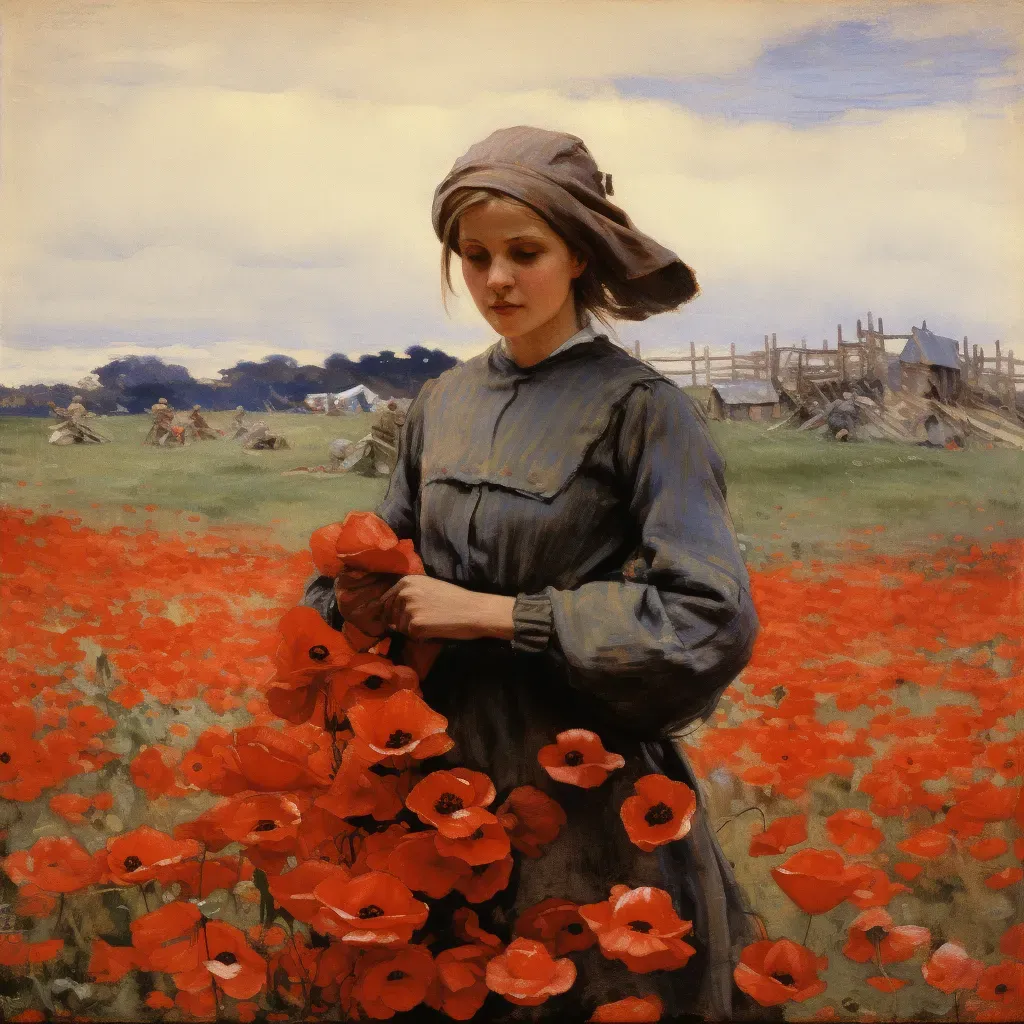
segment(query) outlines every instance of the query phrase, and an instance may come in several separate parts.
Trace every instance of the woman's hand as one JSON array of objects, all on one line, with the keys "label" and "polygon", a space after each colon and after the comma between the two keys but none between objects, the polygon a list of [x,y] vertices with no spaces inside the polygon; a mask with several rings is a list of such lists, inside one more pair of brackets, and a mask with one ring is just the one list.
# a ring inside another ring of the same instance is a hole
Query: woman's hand
[{"label": "woman's hand", "polygon": [[377,637],[383,636],[389,628],[387,614],[382,603],[383,596],[392,588],[399,577],[393,574],[352,571],[342,571],[335,580],[334,588],[338,609],[343,618],[368,636]]},{"label": "woman's hand", "polygon": [[464,640],[491,637],[511,640],[514,632],[513,617],[514,598],[473,592],[453,584],[421,575],[407,575],[398,580],[380,600],[390,627],[416,640],[431,639],[451,639]]}]

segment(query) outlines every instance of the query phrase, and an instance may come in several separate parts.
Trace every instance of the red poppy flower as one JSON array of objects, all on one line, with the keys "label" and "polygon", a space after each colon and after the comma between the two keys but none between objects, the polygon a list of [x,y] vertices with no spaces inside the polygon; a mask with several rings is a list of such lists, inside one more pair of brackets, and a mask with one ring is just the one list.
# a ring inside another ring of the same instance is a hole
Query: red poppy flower
[{"label": "red poppy flower", "polygon": [[599,736],[591,731],[583,729],[570,729],[557,734],[555,744],[545,746],[538,752],[538,761],[552,779],[583,788],[591,788],[601,785],[612,771],[623,767],[625,763],[623,756],[606,751]]},{"label": "red poppy flower", "polygon": [[282,637],[275,659],[276,669],[275,680],[279,686],[292,689],[324,679],[329,673],[346,667],[356,654],[341,632],[330,627],[315,609],[301,606],[290,609],[282,618],[279,626]]},{"label": "red poppy flower", "polygon": [[64,893],[75,892],[89,886],[99,878],[100,869],[95,859],[85,851],[77,841],[68,837],[42,837],[29,850],[12,853],[2,861],[4,870],[13,882],[19,886],[29,883],[48,893]]},{"label": "red poppy flower", "polygon": [[409,755],[418,760],[439,755],[452,748],[453,742],[445,732],[448,722],[445,717],[433,711],[417,693],[402,689],[380,704],[371,706],[357,705],[349,710],[348,718],[356,737],[351,742],[359,757],[371,765],[389,757]]},{"label": "red poppy flower", "polygon": [[177,865],[169,867],[161,878],[161,882],[165,886],[174,882],[181,886],[180,895],[184,898],[206,899],[213,892],[218,889],[230,890],[240,881],[252,879],[254,867],[246,858],[228,856],[214,859],[209,857],[198,860],[184,861]]},{"label": "red poppy flower", "polygon": [[1024,922],[1008,928],[1001,936],[999,946],[1001,952],[1017,960],[1024,961]]},{"label": "red poppy flower", "polygon": [[372,871],[347,881],[332,878],[319,883],[314,889],[314,895],[333,915],[331,933],[356,946],[393,946],[411,941],[413,933],[425,923],[428,912],[427,906],[414,898],[408,888],[396,878],[383,872]]},{"label": "red poppy flower", "polygon": [[195,904],[176,901],[140,917],[130,924],[133,944],[149,970],[171,973],[180,973],[194,970],[200,963],[204,950],[200,949],[201,912]]},{"label": "red poppy flower", "polygon": [[469,865],[463,860],[442,855],[435,845],[436,831],[430,830],[412,833],[398,841],[386,860],[386,871],[397,878],[412,891],[425,893],[431,899],[440,899],[450,893],[458,880],[470,872]]},{"label": "red poppy flower", "polygon": [[588,1019],[588,1024],[592,1022],[601,1022],[601,1024],[652,1024],[661,1020],[664,1006],[658,996],[652,994],[644,997],[627,997],[623,999],[603,1004],[597,1007]]},{"label": "red poppy flower", "polygon": [[576,967],[569,958],[554,960],[541,942],[520,937],[509,944],[506,950],[488,961],[485,974],[487,987],[517,1005],[539,1006],[552,996],[562,994],[572,987],[576,979]]},{"label": "red poppy flower", "polygon": [[484,866],[502,860],[510,854],[510,841],[507,833],[496,819],[490,822],[485,822],[470,835],[463,838],[450,839],[439,833],[434,836],[434,842],[439,854],[444,857],[458,858],[472,867]]},{"label": "red poppy flower", "polygon": [[113,946],[99,938],[94,938],[91,947],[91,953],[87,971],[90,978],[101,983],[116,983],[123,979],[131,970],[144,969],[144,964],[137,950],[132,946]]},{"label": "red poppy flower", "polygon": [[865,910],[874,907],[885,906],[899,893],[912,891],[909,887],[891,881],[884,871],[880,869],[868,868],[865,876],[848,898],[848,901],[858,908]]},{"label": "red poppy flower", "polygon": [[482,929],[476,912],[466,906],[456,910],[453,915],[453,929],[457,937],[470,944],[474,944],[486,948],[490,955],[504,947],[499,937]]},{"label": "red poppy flower", "polygon": [[975,860],[986,861],[1003,855],[1009,848],[1007,842],[999,837],[992,837],[973,844],[967,849],[969,853]]},{"label": "red poppy flower", "polygon": [[875,827],[871,815],[865,811],[853,809],[845,809],[837,812],[826,819],[825,825],[830,841],[850,854],[867,854],[877,849],[884,837],[882,832]]},{"label": "red poppy flower", "polygon": [[977,985],[984,968],[982,963],[969,957],[965,949],[957,943],[946,942],[936,950],[922,966],[922,974],[927,984],[947,994],[951,994],[959,990],[973,990]]},{"label": "red poppy flower", "polygon": [[907,984],[906,980],[893,977],[879,976],[873,976],[865,979],[866,984],[883,993],[892,993],[897,991]]},{"label": "red poppy flower", "polygon": [[696,808],[696,797],[692,789],[684,783],[675,781],[662,774],[651,774],[640,778],[634,784],[637,795],[625,799],[620,809],[620,816],[632,842],[645,852],[650,852],[658,847],[682,838],[689,833],[691,820]]},{"label": "red poppy flower", "polygon": [[1016,867],[1009,867],[987,877],[984,883],[989,889],[998,890],[1020,882],[1024,877],[1024,870]]},{"label": "red poppy flower", "polygon": [[414,786],[406,800],[406,806],[426,824],[437,829],[441,836],[451,839],[467,838],[486,824],[498,824],[495,816],[484,809],[492,803],[495,797],[495,786],[486,775],[463,768],[432,772]]},{"label": "red poppy flower", "polygon": [[930,941],[929,929],[918,926],[893,926],[891,915],[882,909],[874,908],[860,915],[849,928],[848,940],[842,952],[850,959],[862,963],[872,960],[877,956],[882,964],[896,963],[909,959],[921,947]]},{"label": "red poppy flower", "polygon": [[970,786],[967,791],[958,795],[957,809],[967,816],[985,822],[1010,820],[1014,815],[1014,810],[1020,795],[1024,791],[1014,787],[999,787],[987,781]]},{"label": "red poppy flower", "polygon": [[869,869],[859,864],[847,865],[838,853],[810,848],[798,852],[770,872],[782,891],[807,914],[827,913],[851,895],[865,878]]},{"label": "red poppy flower", "polygon": [[468,873],[460,877],[455,884],[455,889],[463,894],[468,902],[473,903],[485,902],[507,886],[514,862],[511,854],[492,863],[473,866]]},{"label": "red poppy flower", "polygon": [[762,940],[747,946],[740,955],[740,962],[734,970],[734,979],[738,987],[762,1006],[775,1006],[790,1001],[801,1002],[825,992],[826,982],[818,978],[818,972],[827,968],[829,960],[788,939]]},{"label": "red poppy flower", "polygon": [[300,807],[292,797],[282,794],[245,794],[232,798],[218,808],[221,829],[229,839],[250,846],[278,849],[291,849],[294,845],[302,815]]},{"label": "red poppy flower", "polygon": [[92,806],[90,799],[87,797],[71,793],[55,795],[49,799],[49,809],[69,822],[75,824],[81,824],[86,821],[85,814]]},{"label": "red poppy flower", "polygon": [[981,999],[1011,1004],[1016,1004],[1024,1001],[1024,964],[1012,960],[984,969],[978,981],[977,994]]},{"label": "red poppy flower", "polygon": [[752,836],[749,849],[749,856],[767,856],[780,854],[790,847],[803,842],[807,839],[806,814],[776,818],[767,829]]},{"label": "red poppy flower", "polygon": [[227,770],[238,775],[242,784],[241,788],[265,792],[295,791],[329,785],[330,780],[326,773],[310,763],[313,751],[310,744],[288,736],[278,730],[265,726],[253,726],[237,730],[232,745],[220,748]]},{"label": "red poppy flower", "polygon": [[398,1012],[406,1012],[423,1002],[436,976],[436,967],[430,952],[421,946],[414,945],[402,950],[375,950],[364,954],[357,963],[353,993],[371,1018],[386,1019]]},{"label": "red poppy flower", "polygon": [[402,810],[403,801],[398,792],[398,781],[395,776],[382,776],[370,770],[370,766],[358,757],[356,749],[349,744],[344,751],[340,768],[332,781],[330,790],[316,798],[314,805],[339,818],[354,816],[372,815],[377,821],[387,821],[393,818]]},{"label": "red poppy flower", "polygon": [[55,958],[62,951],[64,944],[63,940],[53,939],[36,942],[28,942],[20,933],[0,933],[0,965],[10,967],[26,967],[30,964],[47,962]]},{"label": "red poppy flower", "polygon": [[437,978],[425,1000],[428,1005],[455,1020],[471,1020],[483,1005],[489,993],[486,983],[486,964],[492,954],[482,946],[470,944],[444,950],[436,957]]},{"label": "red poppy flower", "polygon": [[174,980],[177,987],[185,991],[197,992],[210,987],[211,977],[223,992],[235,999],[248,999],[260,992],[266,983],[267,962],[249,946],[244,931],[224,922],[208,921],[203,928],[204,934],[200,943],[205,958],[196,968],[188,971],[175,973]]},{"label": "red poppy flower", "polygon": [[578,906],[571,901],[559,898],[549,898],[537,904],[520,914],[516,920],[515,929],[517,935],[543,942],[553,956],[561,956],[571,952],[585,950],[596,944],[597,937],[580,915]]},{"label": "red poppy flower", "polygon": [[385,522],[371,512],[350,512],[343,521],[320,528],[311,535],[310,542],[314,563],[321,575],[336,577],[343,569],[404,575],[423,574],[423,563],[416,554],[411,540],[400,540]]},{"label": "red poppy flower", "polygon": [[298,920],[311,925],[318,931],[325,932],[327,927],[316,927],[324,924],[324,917],[329,914],[313,893],[319,883],[328,879],[334,879],[340,882],[348,881],[351,876],[346,867],[317,860],[306,860],[286,873],[268,877],[268,885],[275,902]]},{"label": "red poppy flower", "polygon": [[514,788],[497,812],[498,818],[509,832],[511,846],[529,858],[539,858],[543,852],[541,847],[554,841],[567,820],[565,812],[557,802],[542,791],[532,786],[527,785]]},{"label": "red poppy flower", "polygon": [[894,872],[908,881],[912,881],[924,870],[921,865],[911,862],[899,862],[893,865]]},{"label": "red poppy flower", "polygon": [[120,885],[141,884],[153,879],[162,881],[169,878],[175,868],[186,861],[198,858],[202,852],[199,843],[191,839],[177,840],[144,824],[131,832],[107,840],[107,867],[111,880]]},{"label": "red poppy flower", "polygon": [[596,934],[605,958],[622,960],[631,971],[644,974],[654,970],[674,970],[684,966],[696,950],[681,939],[692,930],[692,923],[678,918],[667,892],[653,887],[630,888],[617,884],[611,890],[610,898],[602,903],[579,906],[579,913]]}]

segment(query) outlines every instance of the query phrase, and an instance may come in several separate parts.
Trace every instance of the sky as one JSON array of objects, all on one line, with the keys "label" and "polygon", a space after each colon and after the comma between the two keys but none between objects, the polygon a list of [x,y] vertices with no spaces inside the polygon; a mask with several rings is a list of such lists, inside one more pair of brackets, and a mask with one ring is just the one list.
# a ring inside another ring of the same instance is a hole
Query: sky
[{"label": "sky", "polygon": [[444,312],[439,295],[439,246],[429,222],[432,193],[459,154],[498,127],[527,123],[583,137],[632,220],[695,267],[702,293],[682,310],[616,328],[620,341],[656,355],[698,347],[759,349],[767,332],[785,342],[832,343],[841,322],[847,339],[870,309],[895,334],[923,321],[939,334],[1024,351],[1024,4],[984,2],[867,3],[850,0],[493,0],[372,3],[358,0],[0,0],[0,383],[75,381],[112,358],[151,353],[207,378],[238,361],[282,353],[316,364],[333,351],[357,354],[424,344],[466,358],[495,339],[465,297]]}]

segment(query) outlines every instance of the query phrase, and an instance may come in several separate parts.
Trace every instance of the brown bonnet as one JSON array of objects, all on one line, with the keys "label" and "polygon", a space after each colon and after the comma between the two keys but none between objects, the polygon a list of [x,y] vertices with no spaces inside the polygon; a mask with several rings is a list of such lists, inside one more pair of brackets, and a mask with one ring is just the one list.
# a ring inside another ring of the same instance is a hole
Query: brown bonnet
[{"label": "brown bonnet", "polygon": [[502,193],[535,209],[563,237],[584,239],[601,267],[600,278],[613,300],[612,310],[623,319],[642,319],[654,312],[673,309],[692,298],[698,289],[694,273],[677,255],[637,229],[625,212],[607,198],[612,194],[611,176],[601,172],[583,141],[573,135],[525,126],[498,129],[459,158],[435,192],[432,210],[433,227],[441,241],[456,192],[465,189],[483,189]]}]

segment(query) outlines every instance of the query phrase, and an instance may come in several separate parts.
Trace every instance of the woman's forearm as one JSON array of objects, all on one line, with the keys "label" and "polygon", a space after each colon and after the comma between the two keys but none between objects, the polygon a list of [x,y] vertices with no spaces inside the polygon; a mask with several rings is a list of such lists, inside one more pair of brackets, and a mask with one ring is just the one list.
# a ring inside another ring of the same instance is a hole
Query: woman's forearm
[{"label": "woman's forearm", "polygon": [[481,631],[480,636],[508,640],[512,640],[514,633],[513,610],[515,603],[515,598],[496,595],[476,594],[480,604],[476,623]]}]

